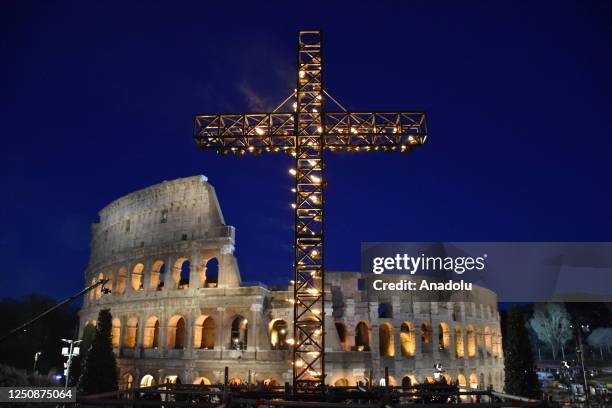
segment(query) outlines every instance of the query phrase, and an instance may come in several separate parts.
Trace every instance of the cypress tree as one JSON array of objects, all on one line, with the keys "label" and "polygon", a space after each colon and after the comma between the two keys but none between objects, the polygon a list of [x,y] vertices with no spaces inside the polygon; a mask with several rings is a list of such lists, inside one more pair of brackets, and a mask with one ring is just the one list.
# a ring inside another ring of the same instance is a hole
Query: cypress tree
[{"label": "cypress tree", "polygon": [[96,394],[106,392],[114,391],[118,389],[118,371],[115,356],[113,352],[111,339],[112,321],[112,316],[109,309],[104,309],[99,312],[95,334],[93,341],[88,351],[82,367],[82,372],[79,382],[79,390],[85,394]]},{"label": "cypress tree", "polygon": [[534,359],[522,312],[518,305],[514,305],[509,309],[506,324],[506,347],[504,351],[505,363],[505,392],[509,394],[538,399],[541,398],[541,393],[535,367]]}]

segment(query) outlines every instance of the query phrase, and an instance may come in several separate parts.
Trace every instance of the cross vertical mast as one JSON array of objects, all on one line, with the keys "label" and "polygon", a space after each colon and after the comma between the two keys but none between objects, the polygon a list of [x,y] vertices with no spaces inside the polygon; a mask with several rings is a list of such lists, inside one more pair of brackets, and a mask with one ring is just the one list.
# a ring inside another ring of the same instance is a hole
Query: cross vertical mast
[{"label": "cross vertical mast", "polygon": [[319,386],[321,391],[324,383],[324,308],[323,249],[323,169],[322,159],[324,124],[322,118],[323,101],[321,43],[321,31],[305,30],[298,33],[298,70],[296,94],[297,102],[295,117],[296,152],[295,175],[295,235],[294,280],[294,334],[295,346],[293,350],[293,376],[294,392],[307,391]]}]

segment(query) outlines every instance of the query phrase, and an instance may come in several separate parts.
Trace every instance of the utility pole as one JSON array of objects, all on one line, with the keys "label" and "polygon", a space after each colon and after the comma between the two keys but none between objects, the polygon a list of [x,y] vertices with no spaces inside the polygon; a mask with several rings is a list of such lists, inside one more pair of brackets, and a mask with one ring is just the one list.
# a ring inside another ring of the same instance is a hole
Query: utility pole
[{"label": "utility pole", "polygon": [[582,338],[582,332],[589,333],[590,329],[589,325],[582,325],[576,324],[573,326],[576,332],[577,344],[577,352],[579,355],[582,373],[585,396],[585,404],[586,408],[590,408],[589,397],[589,390],[586,372],[584,362],[584,356]]},{"label": "utility pole", "polygon": [[62,341],[69,344],[69,347],[62,347],[62,355],[68,357],[65,370],[64,369],[65,381],[65,385],[64,390],[67,390],[69,382],[71,364],[72,362],[72,358],[78,356],[80,353],[80,347],[76,346],[82,342],[82,340],[74,340],[62,339]]}]

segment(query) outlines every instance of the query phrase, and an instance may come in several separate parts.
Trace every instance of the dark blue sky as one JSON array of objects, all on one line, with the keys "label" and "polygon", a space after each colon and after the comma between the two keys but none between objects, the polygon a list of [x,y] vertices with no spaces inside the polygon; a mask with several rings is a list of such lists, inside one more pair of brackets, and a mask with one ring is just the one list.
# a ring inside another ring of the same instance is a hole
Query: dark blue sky
[{"label": "dark blue sky", "polygon": [[429,113],[429,144],[409,155],[387,154],[328,155],[326,205],[327,268],[347,270],[359,268],[359,246],[361,241],[502,241],[569,241],[612,240],[612,175],[610,129],[612,106],[612,3],[603,1],[487,1],[309,2],[309,9],[298,10],[295,2],[224,2],[214,7],[205,2],[53,2],[3,1],[0,7],[0,134],[2,138],[0,227],[0,296],[16,296],[32,291],[63,297],[81,288],[88,258],[89,224],[97,220],[97,211],[115,198],[163,180],[204,173],[217,190],[227,223],[237,227],[237,254],[244,280],[283,281],[290,279],[292,231],[290,157],[281,155],[235,158],[197,150],[191,139],[193,113],[247,111],[272,108],[294,89],[296,31],[301,28],[323,29],[326,88],[348,108],[360,110],[419,109]]}]

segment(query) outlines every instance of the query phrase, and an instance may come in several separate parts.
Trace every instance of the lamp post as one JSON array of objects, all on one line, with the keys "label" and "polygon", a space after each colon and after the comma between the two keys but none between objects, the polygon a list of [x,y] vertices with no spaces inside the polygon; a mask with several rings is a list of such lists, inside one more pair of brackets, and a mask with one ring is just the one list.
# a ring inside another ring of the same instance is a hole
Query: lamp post
[{"label": "lamp post", "polygon": [[39,359],[40,355],[41,357],[42,352],[39,351],[35,353],[34,356],[33,372],[35,375],[36,371],[37,363]]},{"label": "lamp post", "polygon": [[64,370],[65,380],[65,385],[64,390],[67,390],[69,381],[70,371],[72,360],[72,358],[78,356],[80,352],[80,347],[76,346],[82,342],[82,340],[74,340],[62,339],[62,341],[70,345],[62,348],[62,355],[68,358],[67,362],[65,364],[66,369]]}]

